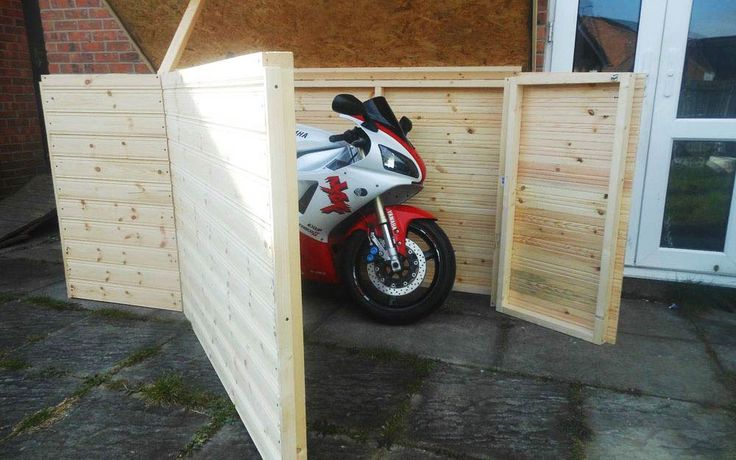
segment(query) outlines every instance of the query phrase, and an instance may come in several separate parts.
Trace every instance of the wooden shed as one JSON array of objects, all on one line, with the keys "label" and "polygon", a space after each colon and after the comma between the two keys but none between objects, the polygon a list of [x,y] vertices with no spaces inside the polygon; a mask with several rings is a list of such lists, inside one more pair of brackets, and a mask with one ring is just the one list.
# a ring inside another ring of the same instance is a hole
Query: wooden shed
[{"label": "wooden shed", "polygon": [[[457,41],[464,66],[428,67],[441,57],[426,26],[407,34],[425,45],[392,56],[397,44],[368,53],[339,53],[339,39],[328,40],[324,56],[312,50],[256,53],[175,70],[191,38],[190,64],[255,48],[299,46],[318,40],[314,33],[343,33],[330,27],[370,16],[374,10],[318,10],[312,23],[300,2],[265,6],[264,11],[298,31],[293,38],[284,33],[256,35],[229,23],[236,18],[214,0],[203,10],[200,0],[191,1],[165,55],[152,37],[167,27],[167,17],[181,14],[184,1],[112,2],[131,29],[161,68],[158,75],[53,75],[42,78],[42,94],[70,296],[184,311],[260,452],[267,458],[307,458],[296,184],[295,121],[337,130],[343,128],[328,106],[335,93],[350,92],[361,98],[384,94],[398,112],[416,120],[412,140],[431,168],[424,192],[414,200],[436,214],[454,242],[458,261],[457,289],[490,295],[499,310],[596,343],[615,342],[631,184],[644,79],[631,73],[565,74],[522,74],[525,41],[510,40],[507,55],[483,55]],[[455,2],[436,3],[419,13],[409,2],[396,8],[396,16],[422,14],[422,20],[442,24]],[[358,50],[387,36],[404,22],[380,22],[374,29],[360,28],[371,41],[354,43]],[[528,2],[500,2],[510,21],[528,18]],[[155,30],[139,18],[144,11],[160,19]],[[483,15],[477,15],[464,26],[477,33]],[[417,67],[375,67],[387,59]],[[213,34],[220,22],[227,31],[222,41]],[[191,28],[201,14],[201,29]],[[256,13],[248,20],[260,24]]]}]

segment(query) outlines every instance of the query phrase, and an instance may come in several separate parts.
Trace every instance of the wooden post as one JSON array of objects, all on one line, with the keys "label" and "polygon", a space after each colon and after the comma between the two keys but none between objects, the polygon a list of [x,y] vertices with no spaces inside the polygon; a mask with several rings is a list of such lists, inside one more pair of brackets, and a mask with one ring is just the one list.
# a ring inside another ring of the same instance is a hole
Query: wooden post
[{"label": "wooden post", "polygon": [[202,10],[206,0],[190,0],[186,10],[170,44],[165,56],[158,71],[158,74],[168,73],[176,68],[188,42],[190,36],[194,28],[194,24]]}]

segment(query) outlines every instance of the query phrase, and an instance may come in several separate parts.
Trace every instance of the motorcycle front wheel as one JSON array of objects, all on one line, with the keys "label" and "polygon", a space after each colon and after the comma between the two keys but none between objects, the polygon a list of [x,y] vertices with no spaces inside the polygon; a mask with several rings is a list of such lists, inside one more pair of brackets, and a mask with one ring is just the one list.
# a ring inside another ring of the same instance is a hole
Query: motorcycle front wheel
[{"label": "motorcycle front wheel", "polygon": [[348,240],[343,253],[342,277],[352,296],[369,315],[379,321],[391,324],[407,324],[418,320],[428,315],[442,305],[452,289],[456,272],[454,251],[447,236],[435,221],[428,220],[415,220],[409,224],[406,241],[406,256],[400,256],[402,270],[396,273],[391,269],[389,261],[385,261],[378,257],[369,262],[370,245],[366,234],[361,232],[354,235]]}]

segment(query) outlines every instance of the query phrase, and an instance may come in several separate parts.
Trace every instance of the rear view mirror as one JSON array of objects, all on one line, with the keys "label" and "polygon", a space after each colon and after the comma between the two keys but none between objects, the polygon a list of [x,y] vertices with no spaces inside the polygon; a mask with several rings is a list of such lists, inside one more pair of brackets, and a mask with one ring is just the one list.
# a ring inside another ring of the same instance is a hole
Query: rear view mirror
[{"label": "rear view mirror", "polygon": [[346,115],[351,116],[361,115],[365,117],[365,110],[362,102],[356,97],[350,94],[339,94],[333,99],[332,108],[335,112]]},{"label": "rear view mirror", "polygon": [[404,133],[404,134],[408,134],[411,130],[413,126],[413,125],[410,119],[403,115],[399,121],[399,124]]}]

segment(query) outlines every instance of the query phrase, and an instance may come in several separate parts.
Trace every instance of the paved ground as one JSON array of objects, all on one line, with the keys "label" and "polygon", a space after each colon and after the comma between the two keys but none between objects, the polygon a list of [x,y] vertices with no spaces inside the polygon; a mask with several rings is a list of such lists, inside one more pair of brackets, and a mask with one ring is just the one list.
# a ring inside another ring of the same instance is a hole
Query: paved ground
[{"label": "paved ground", "polygon": [[[713,308],[684,313],[660,302],[624,300],[618,345],[597,347],[493,312],[484,296],[454,294],[442,310],[418,325],[388,328],[371,322],[356,312],[340,293],[305,285],[306,379],[310,459],[382,458],[399,459],[470,458],[736,458],[736,313]],[[163,458],[181,455],[199,458],[258,458],[257,452],[237,418],[190,327],[181,314],[91,302],[66,303],[58,242],[52,234],[23,247],[0,254],[0,458]]]}]

